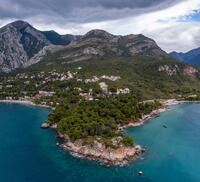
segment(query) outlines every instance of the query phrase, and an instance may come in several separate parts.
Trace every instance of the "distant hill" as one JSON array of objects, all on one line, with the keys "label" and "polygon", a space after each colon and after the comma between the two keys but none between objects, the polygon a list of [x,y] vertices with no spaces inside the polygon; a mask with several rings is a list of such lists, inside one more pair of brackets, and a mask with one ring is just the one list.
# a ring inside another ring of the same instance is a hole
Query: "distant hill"
[{"label": "distant hill", "polygon": [[171,52],[170,55],[179,60],[186,63],[197,66],[200,66],[200,48],[195,48],[197,49],[194,49],[188,52],[184,53],[180,52],[181,53],[175,52]]}]

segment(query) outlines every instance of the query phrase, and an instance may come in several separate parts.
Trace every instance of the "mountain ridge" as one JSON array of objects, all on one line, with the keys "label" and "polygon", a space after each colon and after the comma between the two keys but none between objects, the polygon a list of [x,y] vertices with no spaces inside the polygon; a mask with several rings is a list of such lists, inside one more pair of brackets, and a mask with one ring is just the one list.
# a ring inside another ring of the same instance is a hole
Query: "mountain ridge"
[{"label": "mountain ridge", "polygon": [[[42,55],[45,55],[49,46],[49,50],[53,50],[55,46],[60,45],[66,45],[75,40],[77,36],[69,35],[60,35],[55,32],[52,38],[52,32],[51,34],[47,31],[40,31],[36,29],[28,23],[24,21],[19,20],[6,25],[0,28],[0,48],[1,52],[0,57],[0,72],[9,72],[15,69],[23,67],[27,65],[31,65],[40,61]],[[37,56],[38,53],[41,56]],[[40,57],[40,59],[34,59]]]},{"label": "mountain ridge", "polygon": [[38,30],[28,23],[20,20],[11,23],[5,26],[0,29],[0,46],[1,50],[0,59],[0,72],[9,72],[18,68],[21,68],[29,66],[38,62],[49,52],[53,51],[57,51],[64,48],[70,50],[71,54],[65,55],[72,61],[83,60],[94,57],[101,56],[107,56],[111,55],[122,56],[133,56],[136,54],[141,54],[146,53],[150,55],[154,55],[160,58],[164,56],[168,56],[166,52],[161,49],[156,43],[155,41],[141,34],[135,35],[132,34],[123,36],[119,35],[113,35],[110,33],[103,30],[97,29],[92,30],[88,32],[83,36],[79,35],[70,35],[72,34],[61,35],[56,32],[52,30],[48,31],[42,31]]},{"label": "mountain ridge", "polygon": [[175,51],[170,53],[171,56],[183,62],[196,66],[200,66],[200,47],[198,48],[196,48],[189,51],[185,53],[181,52],[177,52]]}]

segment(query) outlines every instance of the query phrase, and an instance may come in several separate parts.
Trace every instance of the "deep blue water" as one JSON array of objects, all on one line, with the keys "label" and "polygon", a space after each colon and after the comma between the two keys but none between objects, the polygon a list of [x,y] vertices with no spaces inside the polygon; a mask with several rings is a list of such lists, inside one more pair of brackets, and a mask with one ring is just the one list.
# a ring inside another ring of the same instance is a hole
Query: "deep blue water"
[{"label": "deep blue water", "polygon": [[[98,163],[85,160],[81,160],[73,157],[56,146],[56,137],[53,130],[44,130],[40,129],[40,125],[47,117],[49,110],[42,108],[32,106],[28,106],[16,104],[0,103],[0,182],[91,182],[179,182],[200,182],[200,105],[196,104],[187,104],[175,106],[165,113],[161,113],[159,118],[150,119],[152,120],[141,127],[127,129],[125,132],[134,137],[135,142],[148,148],[147,152],[142,159],[133,162],[129,165],[125,167],[107,167],[99,165]],[[142,177],[138,176],[137,172],[141,170],[145,173]],[[167,129],[162,126],[167,124]]]}]

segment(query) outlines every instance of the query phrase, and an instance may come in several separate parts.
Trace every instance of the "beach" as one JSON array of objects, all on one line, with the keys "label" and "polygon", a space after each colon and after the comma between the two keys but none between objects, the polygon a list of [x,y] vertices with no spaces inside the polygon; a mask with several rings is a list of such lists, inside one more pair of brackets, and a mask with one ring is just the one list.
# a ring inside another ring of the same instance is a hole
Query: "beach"
[{"label": "beach", "polygon": [[14,103],[27,105],[31,105],[40,107],[51,108],[51,106],[46,105],[36,104],[33,102],[29,100],[0,100],[0,103]]}]

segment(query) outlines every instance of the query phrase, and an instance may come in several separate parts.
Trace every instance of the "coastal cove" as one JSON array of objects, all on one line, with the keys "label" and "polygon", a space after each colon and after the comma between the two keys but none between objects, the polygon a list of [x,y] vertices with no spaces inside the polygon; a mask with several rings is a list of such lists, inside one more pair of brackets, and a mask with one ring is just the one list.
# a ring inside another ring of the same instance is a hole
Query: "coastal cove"
[{"label": "coastal cove", "polygon": [[[0,180],[5,182],[10,181],[22,182],[29,181],[45,181],[49,182],[78,181],[84,182],[101,181],[114,181],[118,182],[139,181],[144,182],[173,181],[190,181],[195,182],[200,180],[200,176],[198,172],[200,161],[198,153],[200,152],[199,134],[200,126],[199,118],[200,114],[200,105],[194,103],[172,106],[165,112],[160,113],[160,117],[151,119],[143,125],[138,127],[126,129],[125,133],[134,137],[135,143],[147,147],[148,151],[142,156],[142,158],[132,162],[128,166],[120,167],[108,167],[99,165],[99,163],[92,161],[82,160],[74,157],[56,146],[57,140],[55,132],[53,129],[44,130],[40,129],[40,124],[48,117],[49,109],[28,105],[13,103],[0,103],[0,112],[1,138],[0,155],[1,161],[0,176]],[[144,172],[144,176],[138,176],[137,172],[141,170]],[[163,128],[164,124],[168,128]]]}]

